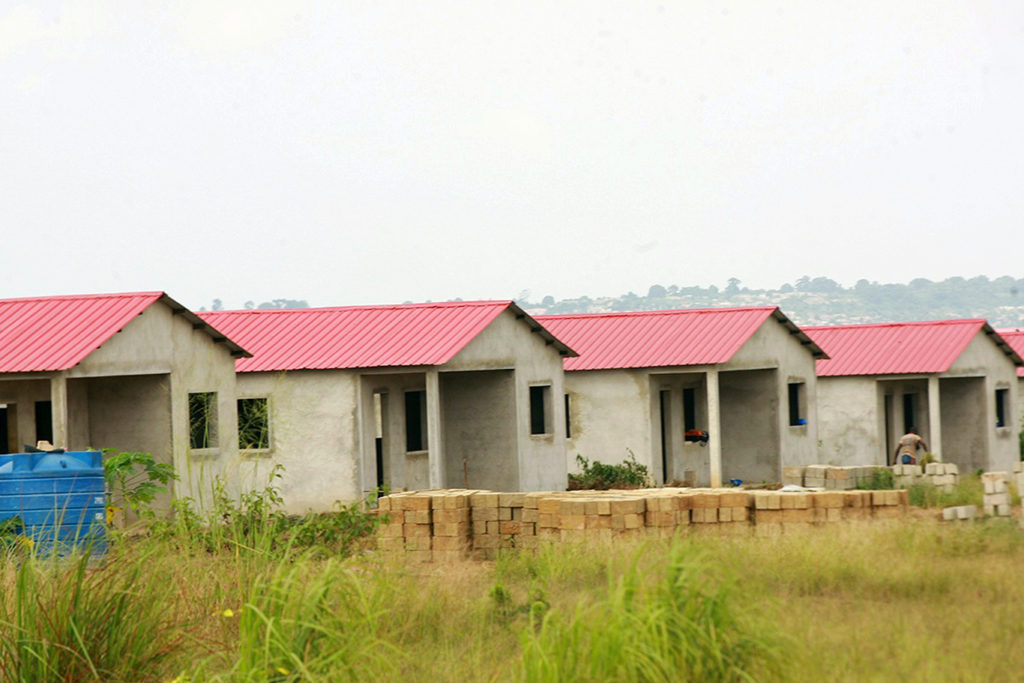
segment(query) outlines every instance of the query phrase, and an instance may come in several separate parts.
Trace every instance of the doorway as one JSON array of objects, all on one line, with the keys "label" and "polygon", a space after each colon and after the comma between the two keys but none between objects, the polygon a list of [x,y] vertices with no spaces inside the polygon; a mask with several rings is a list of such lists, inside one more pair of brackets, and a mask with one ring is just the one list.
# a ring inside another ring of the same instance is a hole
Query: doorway
[{"label": "doorway", "polygon": [[387,450],[385,446],[386,431],[383,427],[386,423],[386,412],[387,394],[383,392],[374,392],[373,397],[373,407],[375,431],[375,450],[376,488],[379,495],[385,495],[386,477],[385,454]]},{"label": "doorway", "polygon": [[662,482],[667,484],[670,480],[669,465],[669,452],[671,444],[669,431],[671,415],[670,411],[671,399],[671,390],[664,389],[659,391],[660,427],[661,458],[662,464]]}]

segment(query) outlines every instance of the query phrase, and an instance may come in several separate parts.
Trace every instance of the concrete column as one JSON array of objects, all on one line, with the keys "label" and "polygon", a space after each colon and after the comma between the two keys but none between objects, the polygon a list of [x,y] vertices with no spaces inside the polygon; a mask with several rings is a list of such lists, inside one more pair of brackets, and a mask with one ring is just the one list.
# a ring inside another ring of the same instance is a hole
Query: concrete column
[{"label": "concrete column", "polygon": [[710,483],[712,487],[722,487],[721,448],[721,427],[720,400],[718,370],[709,370],[706,374],[706,383],[708,430],[709,435],[708,446],[710,462]]},{"label": "concrete column", "polygon": [[59,448],[68,448],[68,410],[67,381],[64,373],[51,377],[50,384],[53,436],[53,445]]},{"label": "concrete column", "polygon": [[446,479],[444,455],[442,445],[443,441],[441,411],[441,401],[439,385],[439,373],[435,370],[428,370],[426,374],[426,393],[427,437],[429,474],[429,487],[434,488],[444,488]]},{"label": "concrete column", "polygon": [[929,438],[927,442],[930,448],[930,451],[938,461],[942,461],[941,413],[940,408],[940,403],[939,378],[935,376],[928,377],[928,406],[929,428]]}]

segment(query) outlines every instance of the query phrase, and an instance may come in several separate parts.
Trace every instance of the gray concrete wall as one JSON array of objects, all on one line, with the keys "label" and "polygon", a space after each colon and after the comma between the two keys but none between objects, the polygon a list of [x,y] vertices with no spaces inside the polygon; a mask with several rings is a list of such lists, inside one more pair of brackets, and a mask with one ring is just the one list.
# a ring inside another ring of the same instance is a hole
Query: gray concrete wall
[{"label": "gray concrete wall", "polygon": [[296,371],[287,373],[240,373],[236,384],[239,398],[268,398],[270,448],[265,450],[242,451],[236,473],[242,486],[261,488],[267,485],[272,469],[279,464],[284,468],[281,479],[276,482],[282,495],[286,512],[298,514],[310,510],[329,510],[335,501],[351,501],[363,498],[359,483],[359,445],[357,425],[358,375],[348,371]]},{"label": "gray concrete wall", "polygon": [[[1012,465],[1020,459],[1018,435],[1020,430],[1020,418],[1018,406],[1018,382],[1015,365],[987,335],[980,331],[966,349],[942,377],[983,376],[985,381],[984,398],[985,414],[977,428],[984,432],[987,443],[987,460],[984,469],[994,471],[1012,471]],[[1008,390],[1007,423],[1002,427],[996,427],[995,406],[995,389],[1004,389]],[[943,431],[943,440],[947,439]]]},{"label": "gray concrete wall", "polygon": [[739,479],[747,483],[776,482],[781,481],[780,444],[779,429],[778,370],[750,370],[742,371],[721,372],[719,376],[721,402],[722,464],[723,481]]},{"label": "gray concrete wall", "polygon": [[885,449],[881,428],[883,418],[878,383],[874,377],[853,376],[849,377],[820,377],[817,384],[817,403],[819,446],[818,463],[841,466],[856,465],[885,465]]},{"label": "gray concrete wall", "polygon": [[571,436],[567,442],[566,460],[569,471],[578,472],[576,456],[609,464],[618,464],[633,454],[639,463],[646,465],[652,472],[655,465],[652,431],[651,394],[649,372],[642,370],[609,370],[605,371],[579,371],[566,373],[565,381],[570,398]]},{"label": "gray concrete wall", "polygon": [[[424,391],[426,387],[425,372],[397,372],[391,371],[365,372],[361,375],[359,424],[362,458],[362,470],[360,476],[362,491],[368,493],[376,487],[375,426],[373,407],[373,393],[382,395],[384,452],[384,485],[391,491],[429,489],[429,453],[427,449],[411,452],[406,450],[405,391]],[[424,443],[427,437],[427,427],[424,423]]]},{"label": "gray concrete wall", "polygon": [[474,488],[501,491],[519,491],[519,477],[516,430],[516,397],[514,372],[510,370],[469,372],[442,373],[440,377],[444,426],[443,436],[446,461],[446,486],[452,488]]},{"label": "gray concrete wall", "polygon": [[[761,326],[722,369],[729,370],[768,368],[777,368],[772,402],[776,407],[775,411],[780,457],[782,466],[796,466],[816,463],[818,455],[819,423],[817,394],[818,384],[814,358],[807,348],[786,327],[774,320],[770,320]],[[803,412],[807,425],[789,425],[788,404],[788,387],[789,383],[802,383],[804,399]],[[723,468],[725,463],[723,450]]]},{"label": "gray concrete wall", "polygon": [[942,427],[942,460],[958,464],[964,474],[979,469],[988,469],[985,455],[988,449],[985,380],[981,377],[944,378],[940,382],[940,403]]},{"label": "gray concrete wall", "polygon": [[[565,489],[566,484],[566,439],[564,401],[565,386],[562,358],[556,350],[507,309],[450,361],[439,369],[443,372],[484,369],[514,369],[515,378],[516,432],[517,440],[519,489],[526,491]],[[530,386],[549,386],[551,424],[549,433],[542,435],[530,434]]]}]

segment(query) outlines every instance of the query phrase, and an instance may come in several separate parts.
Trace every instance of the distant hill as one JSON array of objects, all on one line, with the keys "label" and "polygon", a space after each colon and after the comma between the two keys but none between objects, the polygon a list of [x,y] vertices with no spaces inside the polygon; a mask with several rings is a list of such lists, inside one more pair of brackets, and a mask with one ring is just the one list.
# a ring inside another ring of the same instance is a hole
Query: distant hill
[{"label": "distant hill", "polygon": [[918,278],[907,284],[886,284],[861,280],[848,289],[826,277],[805,277],[774,290],[744,288],[740,280],[732,277],[725,288],[669,285],[652,285],[644,297],[633,292],[617,297],[563,299],[558,301],[549,296],[536,303],[524,298],[516,302],[532,314],[583,313],[713,307],[776,305],[799,325],[845,324],[962,318],[986,318],[994,327],[1024,327],[1024,280],[1005,276],[993,279],[983,276],[970,278],[954,277],[936,282]]}]

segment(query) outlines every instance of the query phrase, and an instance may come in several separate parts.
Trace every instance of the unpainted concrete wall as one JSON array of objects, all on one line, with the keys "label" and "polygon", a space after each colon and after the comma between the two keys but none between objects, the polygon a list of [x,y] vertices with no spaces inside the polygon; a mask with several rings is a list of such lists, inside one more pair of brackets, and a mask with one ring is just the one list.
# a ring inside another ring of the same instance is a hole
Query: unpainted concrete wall
[{"label": "unpainted concrete wall", "polygon": [[[979,332],[943,377],[949,377],[983,375],[985,383],[984,397],[985,414],[976,428],[984,432],[987,443],[987,459],[983,468],[990,471],[1012,471],[1012,465],[1020,459],[1018,435],[1020,430],[1018,383],[1015,365],[984,332]],[[1008,389],[1006,410],[1008,421],[1003,427],[996,427],[995,404],[995,389]]]},{"label": "unpainted concrete wall", "polygon": [[[566,441],[564,400],[565,388],[562,358],[558,351],[507,309],[450,361],[439,369],[443,372],[463,370],[513,368],[515,373],[516,438],[517,444],[519,489],[525,491],[563,489],[566,485]],[[530,434],[530,413],[529,388],[536,385],[549,386],[551,424],[549,434],[535,435]]]},{"label": "unpainted concrete wall", "polygon": [[777,379],[777,370],[749,370],[744,371],[720,372],[719,377],[721,402],[722,458],[723,480],[738,479],[748,483],[773,482],[781,481],[781,467],[780,458]]},{"label": "unpainted concrete wall", "polygon": [[442,373],[440,377],[444,426],[443,434],[446,463],[446,486],[452,488],[469,488],[493,490],[518,490],[519,470],[518,466],[516,428],[515,379],[513,370]]}]

